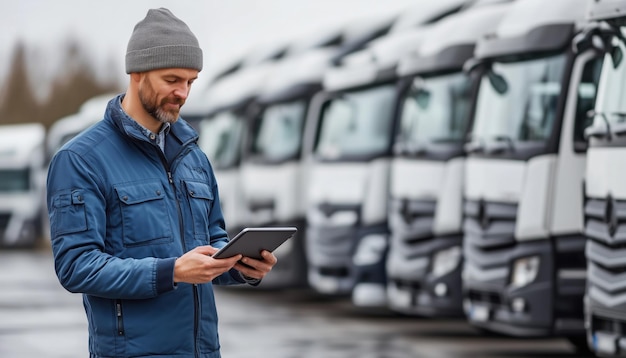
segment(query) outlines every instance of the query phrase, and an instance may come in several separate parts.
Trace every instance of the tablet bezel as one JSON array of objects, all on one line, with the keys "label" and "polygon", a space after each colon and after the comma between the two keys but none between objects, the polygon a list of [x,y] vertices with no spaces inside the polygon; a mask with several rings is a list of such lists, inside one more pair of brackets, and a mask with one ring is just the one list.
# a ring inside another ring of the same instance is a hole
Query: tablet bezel
[{"label": "tablet bezel", "polygon": [[297,228],[293,227],[247,227],[240,232],[223,247],[211,257],[216,258],[227,258],[241,254],[244,256],[259,259],[263,259],[260,253],[263,249],[272,252],[286,241],[294,237],[297,232]]}]

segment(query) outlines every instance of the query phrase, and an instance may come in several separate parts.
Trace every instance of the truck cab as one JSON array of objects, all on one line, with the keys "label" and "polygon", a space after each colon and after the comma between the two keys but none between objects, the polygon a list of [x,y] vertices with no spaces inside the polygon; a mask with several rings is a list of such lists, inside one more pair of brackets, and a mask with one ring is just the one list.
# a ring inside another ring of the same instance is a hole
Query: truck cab
[{"label": "truck cab", "polygon": [[624,289],[626,262],[624,211],[626,203],[626,135],[626,102],[623,98],[626,94],[626,63],[623,58],[626,53],[626,0],[598,0],[591,4],[588,14],[590,19],[589,30],[582,39],[582,43],[594,47],[603,54],[604,59],[594,111],[589,114],[593,124],[585,130],[588,146],[584,190],[585,196],[584,213],[585,223],[587,270],[587,289],[585,297],[585,315],[588,343],[592,351],[602,357],[626,355],[626,295]]},{"label": "truck cab", "polygon": [[583,201],[582,188],[586,157],[583,130],[589,123],[587,113],[594,105],[598,80],[602,63],[596,50],[572,51],[572,40],[583,29],[586,8],[590,0],[516,0],[500,22],[495,34],[478,40],[472,61],[466,66],[481,76],[474,121],[466,148],[467,156],[464,186],[463,291],[464,309],[470,323],[477,328],[514,336],[565,336],[577,347],[584,346],[583,297],[586,281],[586,264],[584,254],[586,239],[583,233]]},{"label": "truck cab", "polygon": [[308,286],[306,271],[307,267],[304,246],[306,235],[305,217],[304,164],[302,160],[302,144],[307,110],[312,96],[320,90],[322,76],[332,57],[337,50],[336,46],[318,48],[295,54],[277,62],[259,93],[256,102],[258,113],[248,121],[241,163],[241,193],[248,217],[248,224],[252,226],[291,226],[299,228],[295,238],[284,243],[274,252],[278,259],[278,263],[272,271],[271,277],[263,280],[262,285],[278,287],[299,287]]},{"label": "truck cab", "polygon": [[42,232],[43,212],[41,203],[45,200],[45,128],[39,123],[4,125],[0,126],[0,248],[32,248],[40,242]]},{"label": "truck cab", "polygon": [[329,295],[351,295],[353,304],[360,307],[386,307],[386,272],[385,267],[389,236],[387,215],[388,205],[389,177],[393,139],[395,135],[398,90],[401,86],[394,69],[402,55],[419,47],[431,23],[459,8],[459,4],[429,2],[422,5],[422,17],[414,20],[413,25],[402,31],[393,31],[368,43],[366,47],[342,58],[338,66],[328,69],[324,76],[323,89],[313,100],[307,121],[307,140],[305,144],[307,156],[307,234],[306,247],[309,283],[318,293]]},{"label": "truck cab", "polygon": [[461,286],[462,252],[463,175],[465,162],[463,146],[473,118],[473,109],[480,77],[475,73],[471,75],[463,71],[463,66],[473,55],[476,40],[492,32],[510,4],[506,2],[490,2],[486,4],[480,2],[458,13],[448,16],[435,24],[416,53],[409,54],[401,59],[396,71],[398,76],[406,81],[400,97],[398,128],[393,146],[389,200],[389,225],[391,235],[386,267],[388,304],[390,309],[410,315],[441,316],[463,316]]}]

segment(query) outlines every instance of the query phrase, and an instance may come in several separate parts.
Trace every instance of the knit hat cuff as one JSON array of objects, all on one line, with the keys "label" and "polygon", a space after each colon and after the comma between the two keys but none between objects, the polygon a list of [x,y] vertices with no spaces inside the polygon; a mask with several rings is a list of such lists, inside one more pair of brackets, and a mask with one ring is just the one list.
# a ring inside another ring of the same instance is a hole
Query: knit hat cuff
[{"label": "knit hat cuff", "polygon": [[127,52],[125,61],[126,63],[126,73],[141,72],[165,68],[187,68],[201,71],[203,66],[202,50],[198,46],[184,45],[168,45]]}]

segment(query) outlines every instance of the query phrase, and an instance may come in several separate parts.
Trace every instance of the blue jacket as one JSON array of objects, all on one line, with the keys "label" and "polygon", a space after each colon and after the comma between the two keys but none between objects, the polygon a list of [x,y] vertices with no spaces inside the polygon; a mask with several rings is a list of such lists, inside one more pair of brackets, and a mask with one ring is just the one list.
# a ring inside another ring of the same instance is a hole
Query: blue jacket
[{"label": "blue jacket", "polygon": [[[141,132],[121,108],[121,95],[109,101],[104,119],[69,142],[55,155],[49,167],[47,194],[55,268],[60,283],[69,291],[83,293],[83,300],[89,325],[89,349],[92,357],[219,357],[217,318],[212,284],[193,285],[173,282],[174,261],[185,252],[200,245],[224,246],[228,240],[213,171],[207,158],[197,145],[197,133],[181,118],[172,126],[165,143],[165,154]],[[232,270],[213,280],[217,284],[243,283],[238,271]]]}]

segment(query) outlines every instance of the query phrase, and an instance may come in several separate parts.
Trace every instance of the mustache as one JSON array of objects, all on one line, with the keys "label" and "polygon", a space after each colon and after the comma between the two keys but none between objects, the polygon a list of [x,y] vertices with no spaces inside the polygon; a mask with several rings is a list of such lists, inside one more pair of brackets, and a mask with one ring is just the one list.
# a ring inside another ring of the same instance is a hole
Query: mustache
[{"label": "mustache", "polygon": [[167,103],[173,104],[177,104],[181,106],[185,103],[185,99],[175,97],[173,98],[166,98],[162,100],[162,104],[169,104]]}]

